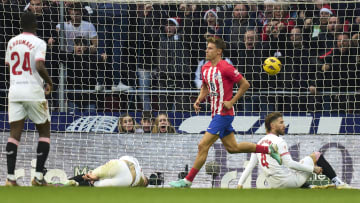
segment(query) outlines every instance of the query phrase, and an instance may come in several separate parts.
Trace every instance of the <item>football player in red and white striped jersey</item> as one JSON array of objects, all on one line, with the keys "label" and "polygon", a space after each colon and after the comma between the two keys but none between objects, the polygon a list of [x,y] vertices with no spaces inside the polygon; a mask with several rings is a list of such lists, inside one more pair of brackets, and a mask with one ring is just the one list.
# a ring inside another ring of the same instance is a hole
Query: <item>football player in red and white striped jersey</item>
[{"label": "football player in red and white striped jersey", "polygon": [[[226,43],[220,38],[211,37],[207,39],[206,58],[209,62],[204,65],[201,72],[203,81],[199,96],[194,104],[195,111],[199,113],[200,109],[199,105],[208,95],[210,97],[212,116],[212,120],[198,146],[198,154],[194,164],[188,175],[183,179],[176,181],[170,182],[171,187],[190,187],[194,178],[205,162],[210,148],[218,138],[220,138],[224,146],[229,153],[248,153],[252,152],[269,154],[277,161],[281,164],[281,159],[278,153],[275,145],[263,146],[248,142],[242,142],[238,143],[235,138],[234,131],[232,124],[234,117],[234,108],[233,106],[245,93],[250,86],[249,82],[231,65],[226,61],[222,59],[222,54],[226,47]],[[238,84],[239,88],[236,94],[233,97],[233,90],[234,84]]]}]

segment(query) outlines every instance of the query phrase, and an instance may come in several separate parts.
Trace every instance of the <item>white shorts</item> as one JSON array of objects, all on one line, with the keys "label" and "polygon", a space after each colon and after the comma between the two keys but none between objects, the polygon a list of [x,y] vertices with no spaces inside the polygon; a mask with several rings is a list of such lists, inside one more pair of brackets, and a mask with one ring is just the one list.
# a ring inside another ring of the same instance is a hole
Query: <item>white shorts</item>
[{"label": "white shorts", "polygon": [[116,172],[113,177],[109,177],[105,179],[100,179],[99,181],[95,181],[94,184],[95,187],[107,187],[111,186],[126,187],[130,187],[133,181],[133,177],[128,166],[125,162],[126,161],[118,160],[111,160],[119,163],[115,166],[115,165],[112,166],[115,171],[116,169]]},{"label": "white shorts", "polygon": [[[308,172],[293,170],[289,169],[290,173],[287,177],[276,180],[271,179],[273,178],[268,178],[268,181],[271,188],[298,188],[300,187],[311,177],[312,173]],[[314,163],[312,158],[309,156],[307,156],[301,160],[300,161],[301,164],[303,164],[314,167]]]},{"label": "white shorts", "polygon": [[13,122],[28,118],[34,122],[36,124],[43,124],[47,121],[51,122],[51,119],[48,106],[48,102],[46,101],[17,101],[13,102],[9,101],[8,111],[9,119],[9,123]]}]

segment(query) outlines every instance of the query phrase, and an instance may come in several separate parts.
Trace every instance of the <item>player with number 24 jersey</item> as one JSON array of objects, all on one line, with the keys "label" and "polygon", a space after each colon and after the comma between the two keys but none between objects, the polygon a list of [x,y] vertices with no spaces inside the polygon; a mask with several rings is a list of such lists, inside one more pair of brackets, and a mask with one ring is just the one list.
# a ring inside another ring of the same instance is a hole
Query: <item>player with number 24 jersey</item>
[{"label": "player with number 24 jersey", "polygon": [[41,39],[31,33],[24,32],[11,39],[8,43],[6,54],[6,58],[5,62],[11,67],[10,72],[10,78],[9,101],[45,101],[45,97],[43,84],[43,80],[40,76],[36,69],[36,61],[40,60],[45,61],[46,51],[46,43]]}]

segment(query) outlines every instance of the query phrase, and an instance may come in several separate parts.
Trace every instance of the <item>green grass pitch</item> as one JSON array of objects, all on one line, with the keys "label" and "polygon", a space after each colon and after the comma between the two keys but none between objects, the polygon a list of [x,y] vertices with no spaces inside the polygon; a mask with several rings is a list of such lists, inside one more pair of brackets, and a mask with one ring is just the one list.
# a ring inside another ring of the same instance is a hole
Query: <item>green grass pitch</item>
[{"label": "green grass pitch", "polygon": [[160,188],[100,188],[78,187],[57,188],[45,187],[0,187],[0,203],[7,203],[70,203],[74,202],[79,203],[127,203],[154,202],[158,203],[162,202],[171,203],[203,203],[226,203],[235,202],[252,203],[256,202],[267,203],[278,203],[282,202],[293,203],[307,203],[311,202],[322,203],[353,203],[360,201],[360,190],[347,190],[325,189],[321,190],[309,189],[280,189],[276,190],[264,189],[263,190],[257,189],[236,190],[234,189],[182,189]]}]

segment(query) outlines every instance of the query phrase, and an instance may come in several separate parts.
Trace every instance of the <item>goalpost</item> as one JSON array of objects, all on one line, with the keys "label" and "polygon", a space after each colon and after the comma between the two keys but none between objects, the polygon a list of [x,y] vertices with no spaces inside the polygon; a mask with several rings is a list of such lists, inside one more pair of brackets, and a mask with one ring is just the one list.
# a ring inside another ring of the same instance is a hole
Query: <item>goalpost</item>
[{"label": "goalpost", "polygon": [[[46,166],[50,171],[47,178],[57,180],[92,169],[101,164],[124,155],[131,155],[138,158],[146,174],[161,176],[164,185],[184,175],[186,166],[191,168],[197,152],[197,145],[210,120],[211,109],[208,102],[201,103],[202,111],[197,116],[192,107],[201,87],[200,67],[205,63],[206,36],[221,37],[228,43],[223,57],[243,74],[251,84],[250,90],[235,105],[236,116],[233,125],[237,133],[237,140],[256,142],[264,135],[264,118],[268,112],[283,111],[288,135],[285,136],[294,159],[298,160],[315,150],[323,152],[340,177],[352,186],[360,188],[359,152],[358,148],[360,128],[360,71],[359,62],[360,6],[356,1],[335,1],[217,0],[169,0],[53,1],[38,0],[20,1],[7,0],[0,3],[0,100],[0,169],[0,184],[4,183],[6,176],[6,159],[5,148],[9,132],[7,117],[7,94],[9,86],[9,73],[4,64],[6,44],[11,37],[20,33],[19,24],[20,15],[25,11],[34,12],[38,17],[38,36],[48,42],[46,66],[55,83],[55,89],[49,100],[52,119],[51,149]],[[234,187],[250,155],[244,154],[229,155],[219,141],[209,150],[208,165],[202,169],[194,181],[193,187]],[[25,127],[19,147],[16,166],[20,184],[29,185],[32,171],[31,162],[35,157],[37,134],[34,126],[30,120]],[[164,112],[177,133],[143,133],[141,121],[143,117],[153,121],[152,125],[157,125],[156,117]],[[277,57],[282,63],[281,72],[274,76],[269,76],[262,68],[263,61],[269,57]],[[119,118],[127,113],[137,124],[138,129],[128,133],[119,130]],[[265,187],[260,171],[256,169],[247,186]],[[314,177],[315,184],[324,184],[323,177]]]}]

